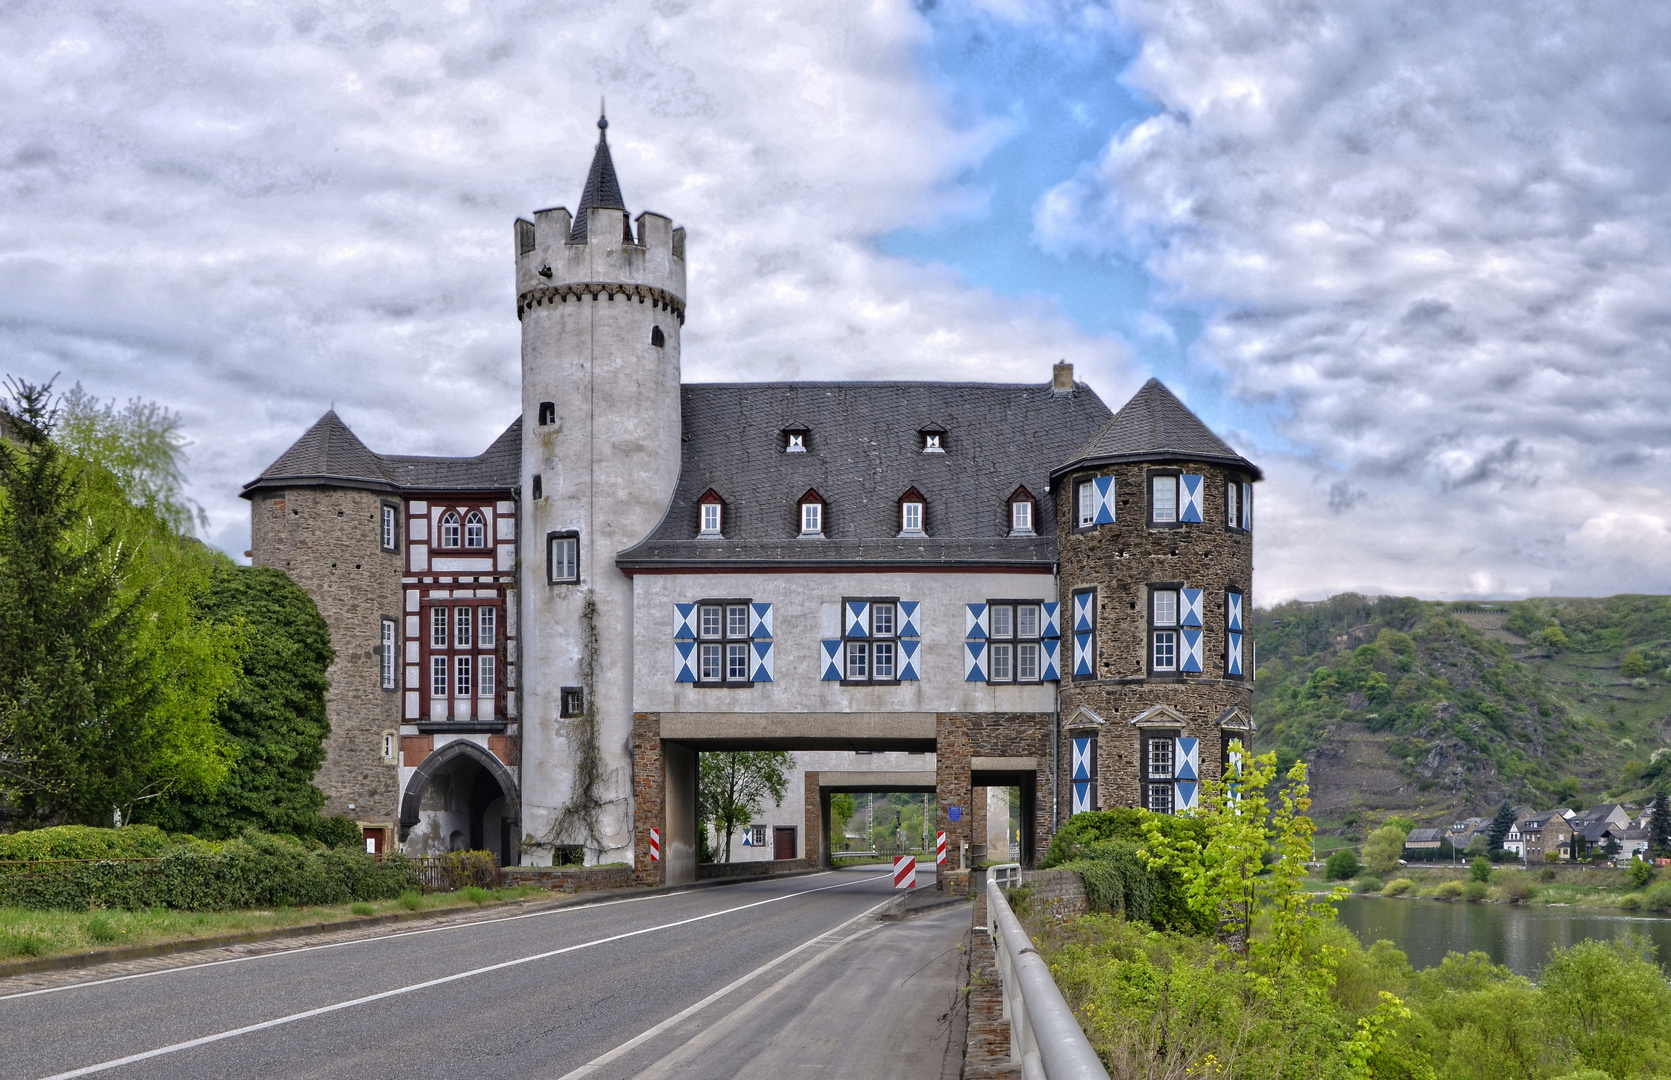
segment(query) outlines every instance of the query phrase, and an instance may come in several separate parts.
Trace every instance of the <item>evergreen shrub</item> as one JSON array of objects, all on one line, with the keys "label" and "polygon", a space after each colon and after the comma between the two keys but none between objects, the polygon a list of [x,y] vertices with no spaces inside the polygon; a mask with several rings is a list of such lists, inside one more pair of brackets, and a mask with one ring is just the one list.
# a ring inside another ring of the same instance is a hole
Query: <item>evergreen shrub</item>
[{"label": "evergreen shrub", "polygon": [[1654,873],[1651,864],[1643,860],[1635,859],[1631,863],[1627,871],[1627,879],[1630,886],[1633,890],[1643,889],[1653,881]]},{"label": "evergreen shrub", "polygon": [[1372,874],[1365,874],[1356,880],[1356,891],[1362,893],[1379,893],[1386,885],[1382,879]]},{"label": "evergreen shrub", "polygon": [[1411,878],[1397,878],[1388,882],[1381,891],[1382,896],[1394,897],[1406,894],[1415,886]]},{"label": "evergreen shrub", "polygon": [[1475,903],[1483,901],[1486,897],[1489,890],[1488,885],[1483,882],[1471,880],[1463,885],[1461,895],[1464,900]]},{"label": "evergreen shrub", "polygon": [[1664,911],[1671,910],[1671,880],[1653,885],[1642,894],[1642,905],[1649,910],[1658,911]]},{"label": "evergreen shrub", "polygon": [[162,830],[150,825],[134,825],[117,829],[78,825],[63,825],[0,835],[0,862],[28,860],[137,858],[151,858],[159,856],[172,847],[193,843],[189,837],[172,839]]},{"label": "evergreen shrub", "polygon": [[171,847],[157,857],[0,866],[0,904],[36,909],[85,910],[89,908],[209,910],[331,904],[392,898],[419,885],[415,866],[400,856],[378,859],[353,848],[314,850],[294,840],[250,831],[238,839],[214,845],[197,842]]},{"label": "evergreen shrub", "polygon": [[1453,900],[1461,897],[1464,891],[1464,884],[1461,880],[1452,880],[1444,881],[1436,887],[1433,894],[1436,899],[1447,900]]},{"label": "evergreen shrub", "polygon": [[1328,881],[1348,880],[1357,876],[1361,868],[1359,860],[1355,852],[1349,848],[1342,848],[1331,855],[1325,863],[1325,876]]}]

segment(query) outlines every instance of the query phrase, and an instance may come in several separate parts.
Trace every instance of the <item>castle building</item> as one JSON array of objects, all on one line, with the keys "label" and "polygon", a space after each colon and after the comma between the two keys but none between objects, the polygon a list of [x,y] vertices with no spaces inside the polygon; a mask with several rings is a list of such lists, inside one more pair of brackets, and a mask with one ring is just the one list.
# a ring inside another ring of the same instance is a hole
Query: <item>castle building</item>
[{"label": "castle building", "polygon": [[481,456],[455,459],[374,454],[329,412],[243,491],[252,504],[252,559],[285,570],[319,602],[337,651],[328,703],[333,729],[319,781],[331,811],[356,816],[372,844],[421,852],[483,846],[510,863],[630,862],[640,882],[687,881],[697,876],[697,760],[702,751],[781,748],[798,754],[798,807],[770,832],[775,857],[827,860],[830,794],[887,789],[933,793],[935,824],[953,849],[985,842],[986,788],[1020,789],[1021,858],[1033,862],[1067,815],[1117,805],[1185,813],[1251,728],[1252,648],[1242,624],[1251,604],[1253,487],[1261,475],[1154,379],[1115,413],[1062,362],[1042,383],[912,382],[682,383],[679,345],[686,312],[685,232],[657,213],[628,215],[600,119],[600,138],[577,212],[551,208],[515,223],[516,311],[522,327],[522,413]]}]

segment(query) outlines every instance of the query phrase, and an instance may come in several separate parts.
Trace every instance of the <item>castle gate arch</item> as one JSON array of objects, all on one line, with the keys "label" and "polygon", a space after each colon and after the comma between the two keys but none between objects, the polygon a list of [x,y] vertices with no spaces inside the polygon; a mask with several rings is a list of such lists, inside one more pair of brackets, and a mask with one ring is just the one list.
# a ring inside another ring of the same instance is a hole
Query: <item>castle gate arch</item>
[{"label": "castle gate arch", "polygon": [[467,739],[455,739],[426,756],[410,776],[402,795],[399,828],[400,840],[421,846],[423,853],[463,849],[484,849],[494,852],[501,866],[519,863],[518,842],[520,835],[520,794],[515,776],[494,753]]}]

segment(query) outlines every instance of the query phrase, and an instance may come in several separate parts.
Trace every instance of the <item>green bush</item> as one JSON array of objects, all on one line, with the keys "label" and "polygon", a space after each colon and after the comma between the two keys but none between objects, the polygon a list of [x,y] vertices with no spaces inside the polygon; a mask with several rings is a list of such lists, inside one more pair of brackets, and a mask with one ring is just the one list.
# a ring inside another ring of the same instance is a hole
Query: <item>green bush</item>
[{"label": "green bush", "polygon": [[1446,880],[1436,887],[1433,894],[1435,898],[1445,900],[1453,900],[1461,897],[1464,891],[1464,884],[1461,880]]},{"label": "green bush", "polygon": [[1643,906],[1649,910],[1658,911],[1664,911],[1671,910],[1671,881],[1665,881],[1654,885],[1646,890],[1643,894]]},{"label": "green bush", "polygon": [[1518,903],[1531,898],[1536,892],[1530,874],[1523,872],[1510,872],[1503,874],[1498,887],[1501,897],[1511,902]]},{"label": "green bush", "polygon": [[1637,890],[1643,889],[1653,881],[1654,872],[1650,863],[1640,859],[1633,859],[1627,871],[1627,878],[1630,888]]},{"label": "green bush", "polygon": [[397,899],[401,906],[409,911],[417,911],[422,905],[422,896],[416,889],[407,889],[400,892]]},{"label": "green bush", "polygon": [[375,914],[375,908],[369,903],[360,902],[352,905],[350,909],[352,914],[359,916],[369,916]]},{"label": "green bush", "polygon": [[170,848],[159,857],[143,861],[98,861],[0,868],[0,904],[38,909],[141,908],[158,907],[185,910],[224,910],[253,907],[300,906],[391,898],[419,883],[413,864],[398,856],[381,861],[355,849],[313,850],[297,841],[249,831],[244,837],[212,847],[200,844]]},{"label": "green bush", "polygon": [[1356,891],[1362,893],[1378,893],[1383,889],[1385,884],[1382,879],[1371,874],[1366,874],[1356,880],[1355,887]]},{"label": "green bush", "polygon": [[1633,912],[1641,910],[1643,906],[1643,897],[1641,893],[1630,893],[1619,898],[1617,905],[1620,909]]},{"label": "green bush", "polygon": [[343,814],[320,819],[313,833],[314,838],[329,848],[348,847],[363,848],[363,833],[361,827],[352,819]]},{"label": "green bush", "polygon": [[113,941],[119,937],[119,933],[113,924],[108,919],[101,915],[90,916],[84,926],[85,930],[92,939],[101,943]]},{"label": "green bush", "polygon": [[1085,845],[1083,857],[1063,867],[1079,874],[1085,886],[1088,903],[1092,911],[1122,917],[1128,921],[1146,923],[1165,929],[1198,930],[1204,928],[1198,916],[1191,912],[1176,877],[1166,869],[1152,870],[1138,853],[1138,845],[1124,840],[1107,840]]},{"label": "green bush", "polygon": [[150,858],[159,856],[172,847],[197,842],[188,837],[172,839],[160,829],[147,825],[135,825],[118,829],[76,825],[64,825],[0,835],[0,861],[72,859]]},{"label": "green bush", "polygon": [[1381,891],[1382,896],[1394,897],[1406,894],[1415,886],[1411,878],[1397,878],[1388,882]]},{"label": "green bush", "polygon": [[1471,880],[1463,885],[1461,895],[1464,900],[1475,903],[1483,901],[1486,897],[1489,890],[1487,883]]},{"label": "green bush", "polygon": [[1203,844],[1206,840],[1204,823],[1191,818],[1127,808],[1087,812],[1071,816],[1054,837],[1041,866],[1050,868],[1084,858],[1092,845],[1109,841],[1121,841],[1140,846],[1144,843],[1143,821],[1156,820],[1169,837],[1186,835]]},{"label": "green bush", "polygon": [[1343,848],[1333,853],[1325,863],[1325,879],[1331,881],[1348,880],[1357,876],[1361,869],[1357,854],[1351,848]]},{"label": "green bush", "polygon": [[1492,864],[1486,859],[1482,857],[1474,859],[1470,866],[1470,880],[1484,882],[1489,882],[1492,872]]}]

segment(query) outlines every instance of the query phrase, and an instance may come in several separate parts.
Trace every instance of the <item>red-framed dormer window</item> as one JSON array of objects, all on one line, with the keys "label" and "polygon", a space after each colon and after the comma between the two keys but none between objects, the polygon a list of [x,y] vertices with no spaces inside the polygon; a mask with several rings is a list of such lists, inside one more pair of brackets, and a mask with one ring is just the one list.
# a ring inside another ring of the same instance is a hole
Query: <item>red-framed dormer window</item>
[{"label": "red-framed dormer window", "polygon": [[1022,486],[1016,489],[1009,498],[1010,528],[1010,536],[1026,536],[1035,535],[1036,500],[1029,490]]},{"label": "red-framed dormer window", "polygon": [[723,500],[713,489],[709,489],[698,501],[698,536],[704,538],[718,538],[723,535],[725,510]]},{"label": "red-framed dormer window", "polygon": [[809,489],[798,502],[798,513],[799,535],[803,537],[824,537],[827,526],[826,516],[826,504],[820,495],[813,489]]}]

